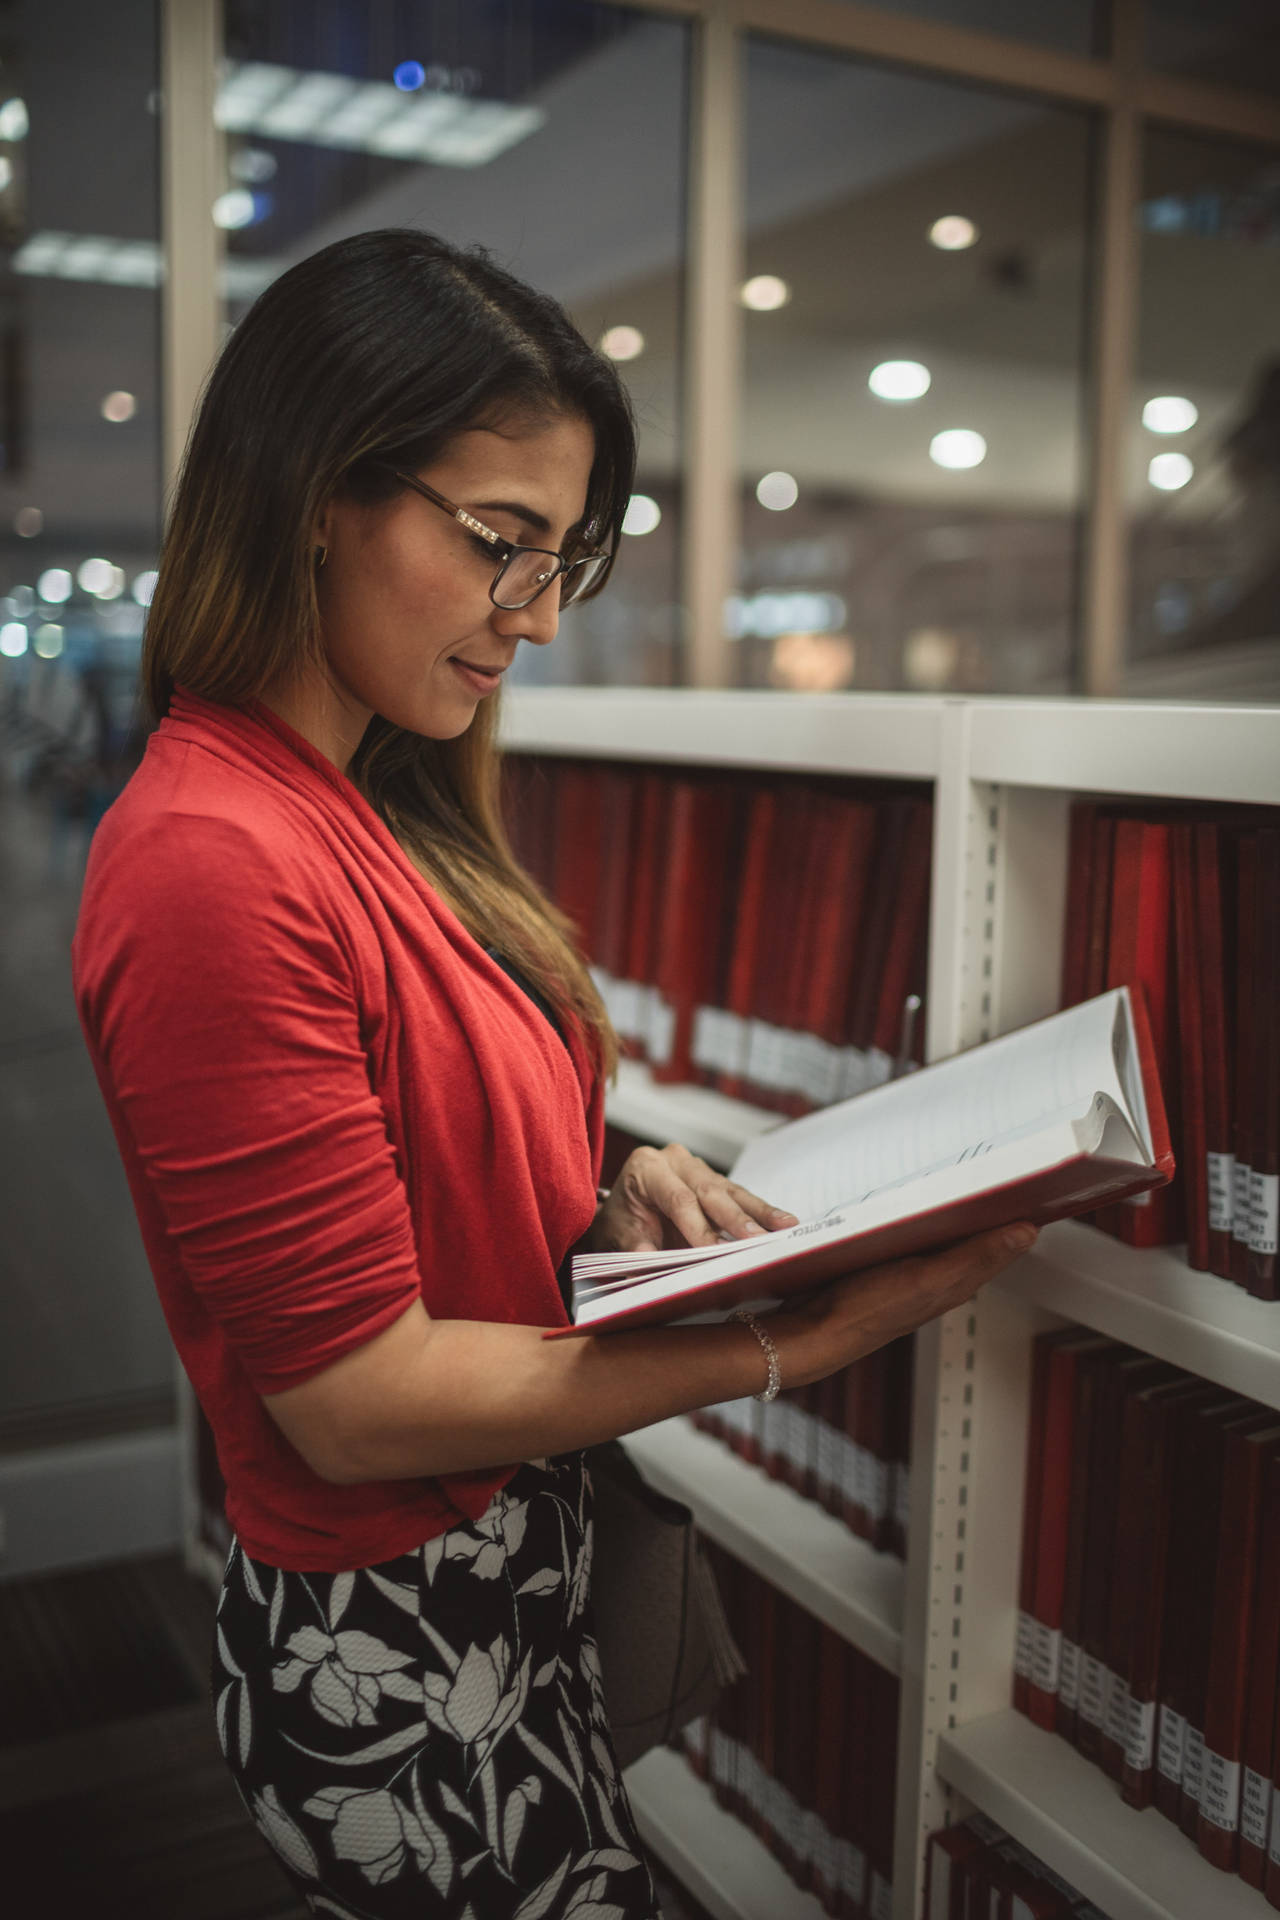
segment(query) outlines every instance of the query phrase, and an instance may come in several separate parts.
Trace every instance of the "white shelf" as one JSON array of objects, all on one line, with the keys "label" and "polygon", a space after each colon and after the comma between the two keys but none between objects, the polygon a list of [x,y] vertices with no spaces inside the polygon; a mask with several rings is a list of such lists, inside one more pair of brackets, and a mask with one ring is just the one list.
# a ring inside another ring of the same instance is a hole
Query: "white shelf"
[{"label": "white shelf", "polygon": [[623,1775],[643,1842],[716,1920],[823,1920],[824,1910],[816,1897],[797,1888],[759,1838],[718,1804],[709,1788],[675,1751],[656,1747]]},{"label": "white shelf", "polygon": [[641,1062],[624,1059],[619,1062],[617,1081],[605,1096],[608,1122],[646,1140],[662,1144],[677,1140],[716,1167],[727,1170],[748,1142],[781,1123],[784,1116],[720,1094],[713,1089],[685,1083],[655,1083],[649,1068]]},{"label": "white shelf", "polygon": [[939,770],[942,717],[947,702],[932,696],[772,693],[768,692],[633,688],[513,688],[506,696],[500,729],[503,748],[566,755],[759,768],[797,773],[933,779]]},{"label": "white shelf", "polygon": [[1261,1895],[1238,1878],[1212,1868],[1183,1834],[1152,1807],[1139,1812],[1123,1804],[1116,1784],[1060,1737],[1037,1728],[1021,1714],[1009,1709],[940,1736],[937,1769],[949,1784],[1096,1903],[1111,1920],[1262,1920],[1270,1911]]},{"label": "white shelf", "polygon": [[1061,1222],[1043,1230],[1034,1251],[1005,1271],[996,1284],[1011,1293],[1150,1353],[1269,1406],[1280,1408],[1280,1302],[1257,1301],[1234,1284],[1188,1268],[1180,1248],[1135,1250],[1080,1222]]},{"label": "white shelf", "polygon": [[1081,792],[1125,794],[1219,802],[1280,803],[1280,707],[1168,704],[1147,701],[1051,700],[1012,699],[969,702],[969,777],[976,780]]},{"label": "white shelf", "polygon": [[833,1516],[734,1455],[727,1446],[698,1431],[684,1419],[672,1419],[627,1436],[624,1443],[653,1485],[690,1506],[702,1533],[755,1570],[883,1668],[897,1675],[901,1671],[904,1568],[894,1556],[874,1551]]}]

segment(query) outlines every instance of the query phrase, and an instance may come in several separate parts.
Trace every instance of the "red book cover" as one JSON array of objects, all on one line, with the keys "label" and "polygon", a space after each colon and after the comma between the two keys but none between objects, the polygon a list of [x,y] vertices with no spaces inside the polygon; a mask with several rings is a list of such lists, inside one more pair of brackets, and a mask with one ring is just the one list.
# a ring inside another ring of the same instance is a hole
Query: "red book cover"
[{"label": "red book cover", "polygon": [[1049,1355],[1059,1335],[1049,1331],[1033,1340],[1021,1540],[1021,1551],[1013,1684],[1013,1705],[1019,1712],[1028,1713],[1035,1639],[1034,1612],[1039,1520],[1043,1489],[1043,1468]]},{"label": "red book cover", "polygon": [[1224,828],[1202,822],[1193,827],[1196,929],[1201,997],[1203,1124],[1205,1138],[1206,1244],[1208,1270],[1221,1277],[1230,1278],[1233,1201],[1232,1081],[1234,1069],[1229,1012],[1235,994],[1229,989],[1226,890],[1229,874],[1223,872],[1228,842]]},{"label": "red book cover", "polygon": [[967,1868],[976,1857],[987,1852],[986,1843],[966,1826],[951,1826],[930,1835],[927,1853],[924,1910],[925,1920],[967,1920],[970,1909]]},{"label": "red book cover", "polygon": [[846,1043],[846,1013],[867,896],[877,812],[871,803],[841,794],[829,796],[825,844],[826,859],[823,876],[824,914],[820,936],[809,969],[805,1028],[836,1047]]},{"label": "red book cover", "polygon": [[1094,831],[1097,809],[1095,803],[1076,801],[1070,807],[1066,897],[1064,920],[1063,957],[1060,1004],[1068,1007],[1089,997],[1087,989],[1090,923],[1089,911],[1093,875]]},{"label": "red book cover", "polygon": [[1280,1454],[1273,1449],[1266,1462],[1263,1478],[1258,1567],[1249,1651],[1242,1744],[1238,1873],[1251,1885],[1261,1890],[1265,1885],[1275,1743],[1277,1689],[1280,1685]]},{"label": "red book cover", "polygon": [[1099,1388],[1108,1351],[1126,1351],[1109,1343],[1082,1358],[1077,1367],[1072,1424],[1072,1443],[1067,1535],[1066,1576],[1063,1593],[1059,1682],[1055,1708],[1055,1728],[1064,1738],[1076,1741],[1081,1673],[1081,1629],[1085,1564],[1085,1549],[1090,1505],[1092,1440]]},{"label": "red book cover", "polygon": [[868,1720],[873,1742],[866,1805],[865,1842],[869,1870],[867,1910],[873,1920],[890,1920],[889,1890],[892,1884],[899,1703],[899,1686],[896,1677],[873,1662],[868,1662],[869,1713]]},{"label": "red book cover", "polygon": [[560,765],[556,787],[554,893],[557,904],[571,921],[579,949],[590,956],[590,943],[596,926],[597,904],[602,872],[601,815],[602,770],[598,765],[566,760]]},{"label": "red book cover", "polygon": [[1231,1429],[1226,1440],[1204,1723],[1204,1749],[1197,1842],[1204,1857],[1225,1872],[1236,1867],[1246,1683],[1258,1560],[1258,1539],[1266,1462],[1280,1442],[1280,1424],[1253,1430]]},{"label": "red book cover", "polygon": [[843,1809],[839,1837],[846,1844],[841,1906],[842,1920],[864,1920],[870,1889],[870,1871],[868,1855],[870,1789],[874,1770],[881,1762],[877,1749],[877,1730],[874,1720],[875,1703],[872,1692],[873,1664],[856,1649],[848,1648],[846,1664],[846,1717],[849,1729],[846,1747]]},{"label": "red book cover", "polygon": [[1223,1421],[1201,1415],[1200,1442],[1207,1460],[1186,1495],[1205,1507],[1193,1544],[1201,1549],[1202,1559],[1189,1576],[1186,1568],[1174,1567],[1174,1577],[1187,1577],[1192,1611],[1186,1714],[1186,1747],[1177,1821],[1190,1838],[1196,1839],[1205,1777],[1205,1729],[1208,1704],[1210,1663],[1213,1653],[1214,1612],[1217,1582],[1216,1554],[1219,1546],[1219,1516],[1228,1490],[1228,1438],[1231,1433],[1255,1431],[1272,1423],[1274,1415],[1246,1401]]},{"label": "red book cover", "polygon": [[[1167,823],[1124,818],[1116,822],[1106,985],[1141,986],[1146,1005],[1154,1053],[1171,1133],[1178,1135],[1180,1119],[1170,828]],[[1181,1238],[1181,1207],[1177,1182],[1149,1195],[1108,1209],[1104,1224],[1129,1245],[1146,1247],[1169,1244]]]},{"label": "red book cover", "polygon": [[819,1659],[815,1701],[814,1749],[815,1753],[814,1808],[823,1826],[822,1844],[810,1864],[808,1883],[828,1914],[839,1914],[840,1878],[835,1846],[841,1832],[844,1815],[845,1751],[849,1736],[846,1708],[846,1642],[831,1629],[819,1622]]},{"label": "red book cover", "polygon": [[908,829],[919,802],[904,797],[879,801],[876,841],[867,908],[857,954],[857,964],[850,1001],[849,1037],[852,1044],[865,1052],[874,1045],[886,961],[896,915]]},{"label": "red book cover", "polygon": [[748,804],[736,903],[733,910],[733,935],[724,1000],[725,1009],[739,1019],[742,1044],[740,1066],[737,1072],[724,1071],[717,1080],[721,1091],[734,1098],[748,1098],[751,1091],[745,1075],[747,1022],[754,1012],[760,989],[766,928],[770,911],[770,882],[779,809],[778,789],[770,785],[757,787]]},{"label": "red book cover", "polygon": [[1280,830],[1263,828],[1256,836],[1256,942],[1254,987],[1257,1028],[1254,1073],[1253,1155],[1250,1172],[1250,1237],[1246,1276],[1247,1291],[1258,1298],[1274,1300],[1280,1290],[1280,1277],[1277,1270],[1277,1242],[1280,1235]]},{"label": "red book cover", "polygon": [[786,1037],[780,1062],[779,1110],[795,1118],[811,1110],[814,1103],[806,1090],[796,1037],[809,1031],[810,980],[818,952],[829,931],[828,895],[825,878],[827,856],[826,836],[830,799],[826,793],[810,789],[798,798],[798,812],[791,831],[794,835],[793,864],[785,910],[789,932],[785,962],[781,967],[774,1020]]},{"label": "red book cover", "polygon": [[1047,1336],[1036,1506],[1032,1552],[1030,1670],[1026,1710],[1034,1723],[1051,1731],[1055,1727],[1061,1656],[1062,1621],[1066,1582],[1077,1370],[1082,1358],[1111,1348],[1109,1343],[1093,1335],[1067,1332]]},{"label": "red book cover", "polygon": [[1117,822],[1113,814],[1098,812],[1092,825],[1088,904],[1088,934],[1085,963],[1084,999],[1095,997],[1106,986],[1112,888],[1112,873]]},{"label": "red book cover", "polygon": [[663,1057],[652,1059],[654,1081],[687,1083],[693,1076],[692,1042],[697,1009],[707,1002],[713,989],[721,920],[725,912],[730,880],[728,854],[733,822],[733,791],[723,779],[674,780],[669,801],[667,855],[658,907],[659,930],[655,982],[670,1011],[670,1044]]},{"label": "red book cover", "polygon": [[1122,1728],[1126,1707],[1121,1695],[1122,1682],[1111,1666],[1110,1625],[1112,1601],[1120,1571],[1117,1561],[1116,1525],[1119,1489],[1116,1468],[1120,1451],[1126,1393],[1156,1382],[1167,1372],[1163,1362],[1123,1349],[1104,1357],[1091,1438],[1089,1510],[1084,1551],[1085,1560],[1080,1618],[1081,1680],[1075,1742],[1081,1753],[1101,1764],[1107,1730]]},{"label": "red book cover", "polygon": [[1138,1483],[1121,1495],[1127,1511],[1127,1541],[1136,1610],[1131,1617],[1125,1678],[1128,1694],[1128,1724],[1121,1776],[1122,1798],[1139,1809],[1152,1803],[1155,1790],[1155,1759],[1161,1649],[1164,1638],[1170,1522],[1173,1498],[1173,1436],[1179,1408],[1193,1404],[1203,1406],[1221,1399],[1221,1390],[1190,1377],[1140,1390],[1125,1407],[1129,1421],[1122,1472],[1134,1472]]},{"label": "red book cover", "polygon": [[881,973],[872,1045],[896,1060],[901,1050],[905,1001],[916,984],[913,975],[927,926],[931,870],[933,805],[924,799],[908,802],[892,918]]},{"label": "red book cover", "polygon": [[1255,833],[1245,831],[1238,836],[1236,847],[1236,892],[1235,1003],[1236,1044],[1233,1095],[1233,1220],[1229,1276],[1243,1286],[1248,1280],[1251,1213],[1251,1181],[1255,1149],[1254,1132],[1257,1108],[1258,1024],[1256,1015],[1257,971],[1257,903],[1258,841]]},{"label": "red book cover", "polygon": [[1203,990],[1200,969],[1200,930],[1196,898],[1194,828],[1181,822],[1171,828],[1173,875],[1182,1125],[1180,1171],[1184,1199],[1188,1265],[1203,1272],[1209,1265],[1209,1202],[1206,1155]]},{"label": "red book cover", "polygon": [[[659,900],[661,896],[670,776],[664,771],[646,771],[639,776],[633,855],[633,884],[627,928],[624,978],[645,987],[654,983],[660,928]],[[631,1058],[644,1058],[647,1052],[647,1033],[622,1038],[623,1051]]]},{"label": "red book cover", "polygon": [[634,770],[619,766],[607,766],[601,769],[601,872],[591,956],[614,979],[625,979],[628,956],[628,924],[633,896],[636,811],[638,780]]}]

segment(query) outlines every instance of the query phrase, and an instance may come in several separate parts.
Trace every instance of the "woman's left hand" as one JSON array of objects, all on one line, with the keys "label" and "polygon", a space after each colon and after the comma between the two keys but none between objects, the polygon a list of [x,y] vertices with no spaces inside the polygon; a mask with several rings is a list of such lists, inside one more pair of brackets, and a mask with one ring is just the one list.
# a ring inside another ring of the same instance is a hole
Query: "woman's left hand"
[{"label": "woman's left hand", "polygon": [[797,1224],[797,1217],[768,1203],[716,1171],[682,1145],[671,1144],[663,1148],[641,1147],[629,1156],[598,1213],[588,1244],[596,1251],[656,1251],[671,1247],[709,1245],[723,1239],[736,1240]]}]

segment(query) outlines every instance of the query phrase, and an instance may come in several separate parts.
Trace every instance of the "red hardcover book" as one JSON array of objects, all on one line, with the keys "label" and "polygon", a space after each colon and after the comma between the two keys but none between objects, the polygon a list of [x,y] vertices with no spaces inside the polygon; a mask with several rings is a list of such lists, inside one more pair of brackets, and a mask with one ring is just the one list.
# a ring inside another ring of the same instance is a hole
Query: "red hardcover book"
[{"label": "red hardcover book", "polygon": [[882,967],[871,1045],[896,1060],[901,1048],[906,998],[917,983],[913,977],[926,936],[931,868],[933,811],[929,800],[908,802],[892,920]]},{"label": "red hardcover book", "polygon": [[1258,1567],[1259,1531],[1266,1464],[1280,1442],[1280,1424],[1253,1430],[1233,1428],[1226,1437],[1221,1515],[1218,1534],[1211,1640],[1206,1691],[1201,1796],[1196,1838],[1201,1852],[1214,1865],[1227,1872],[1236,1867],[1246,1684]]},{"label": "red hardcover book", "polygon": [[1119,1490],[1116,1467],[1120,1452],[1126,1393],[1156,1382],[1167,1374],[1163,1362],[1123,1349],[1104,1357],[1091,1435],[1089,1510],[1084,1551],[1085,1561],[1080,1620],[1081,1674],[1076,1743],[1082,1754],[1102,1765],[1107,1732],[1118,1733],[1121,1749],[1127,1708],[1121,1676],[1111,1666],[1110,1623],[1113,1596],[1121,1574],[1116,1535]]},{"label": "red hardcover book", "polygon": [[716,1077],[720,1090],[731,1097],[748,1098],[751,1090],[746,1078],[748,1023],[757,1002],[762,971],[766,928],[771,909],[769,888],[780,799],[774,785],[758,786],[748,801],[736,900],[732,915],[733,934],[723,1001],[726,1012],[735,1018],[739,1057],[735,1071],[727,1067]]},{"label": "red hardcover book", "polygon": [[1028,1713],[1035,1638],[1034,1609],[1039,1520],[1042,1498],[1048,1367],[1051,1348],[1060,1335],[1051,1331],[1040,1335],[1033,1341],[1021,1539],[1021,1552],[1013,1682],[1013,1705],[1019,1712]]},{"label": "red hardcover book", "polygon": [[1097,808],[1094,803],[1076,801],[1070,807],[1066,897],[1064,919],[1063,956],[1060,1005],[1075,1005],[1089,996],[1087,987],[1090,925],[1089,910],[1093,874],[1094,832]]},{"label": "red hardcover book", "polygon": [[878,801],[878,822],[867,911],[857,953],[857,966],[850,1003],[849,1038],[854,1046],[867,1053],[874,1045],[885,969],[902,883],[907,834],[920,802],[905,797]]},{"label": "red hardcover book", "polygon": [[1180,1169],[1184,1201],[1188,1265],[1203,1272],[1209,1265],[1209,1202],[1206,1158],[1203,993],[1200,965],[1200,930],[1196,899],[1194,828],[1181,822],[1171,828],[1173,879],[1182,1127]]},{"label": "red hardcover book", "polygon": [[1229,1011],[1235,992],[1229,989],[1226,888],[1230,875],[1224,871],[1229,843],[1224,828],[1201,822],[1193,828],[1194,850],[1196,938],[1201,998],[1203,1121],[1205,1140],[1206,1242],[1207,1266],[1213,1274],[1230,1279],[1233,1202],[1232,1083],[1234,1068]]},{"label": "red hardcover book", "polygon": [[1265,1884],[1272,1797],[1272,1757],[1275,1750],[1277,1689],[1280,1685],[1280,1454],[1273,1452],[1267,1460],[1264,1477],[1258,1570],[1249,1656],[1242,1754],[1238,1873],[1247,1883],[1261,1890]]},{"label": "red hardcover book", "polygon": [[588,955],[597,917],[597,903],[602,873],[600,820],[602,773],[600,767],[586,762],[564,761],[559,770],[556,789],[554,888],[556,903],[571,921],[578,947]]},{"label": "red hardcover book", "polygon": [[[1168,823],[1124,818],[1116,822],[1106,984],[1140,986],[1145,999],[1151,1036],[1171,1134],[1177,1138],[1181,1113],[1178,1073],[1170,831]],[[1169,1244],[1181,1238],[1181,1203],[1176,1180],[1159,1191],[1108,1209],[1103,1223],[1129,1245],[1146,1247]]]},{"label": "red hardcover book", "polygon": [[628,924],[635,880],[634,865],[638,780],[634,770],[619,766],[602,767],[600,781],[601,871],[591,955],[599,966],[614,979],[625,979],[628,956]]},{"label": "red hardcover book", "polygon": [[979,1856],[988,1852],[986,1843],[967,1826],[957,1825],[932,1833],[928,1845],[924,1905],[925,1920],[969,1920],[970,1911],[968,1866]]},{"label": "red hardcover book", "polygon": [[1128,1533],[1125,1550],[1129,1558],[1135,1606],[1129,1618],[1127,1665],[1124,1674],[1128,1692],[1127,1733],[1120,1780],[1122,1796],[1128,1804],[1144,1808],[1154,1800],[1156,1727],[1159,1704],[1160,1657],[1165,1630],[1169,1530],[1173,1498],[1173,1434],[1179,1408],[1221,1400],[1221,1390],[1187,1375],[1179,1380],[1143,1389],[1128,1401],[1122,1473],[1136,1475],[1136,1483],[1121,1492]]},{"label": "red hardcover book", "polygon": [[[661,925],[659,906],[663,878],[666,819],[669,801],[670,776],[660,769],[639,775],[633,854],[633,887],[627,929],[624,978],[638,987],[650,988],[654,982]],[[631,1058],[647,1057],[648,1022],[643,1018],[637,1031],[622,1033],[622,1050]]]},{"label": "red hardcover book", "polygon": [[1081,1671],[1081,1643],[1086,1541],[1090,1504],[1090,1476],[1093,1428],[1098,1399],[1098,1392],[1108,1351],[1127,1351],[1107,1343],[1078,1362],[1073,1405],[1070,1486],[1068,1507],[1066,1573],[1063,1591],[1059,1681],[1055,1707],[1055,1730],[1074,1743],[1077,1733]]},{"label": "red hardcover book", "polygon": [[774,1018],[783,1037],[780,1063],[779,1110],[796,1118],[814,1105],[808,1089],[803,1036],[809,1032],[810,980],[819,949],[830,936],[830,894],[826,881],[827,854],[826,829],[829,818],[829,795],[811,788],[797,798],[792,875],[787,912],[789,936],[785,965],[780,970]]},{"label": "red hardcover book", "polygon": [[865,1841],[869,1871],[866,1906],[869,1920],[891,1920],[891,1889],[892,1885],[899,1693],[898,1680],[875,1663],[868,1662],[870,1709],[868,1719],[873,1741],[866,1805]]},{"label": "red hardcover book", "polygon": [[826,861],[823,880],[827,917],[810,965],[805,1028],[833,1046],[841,1046],[848,1040],[846,1015],[867,899],[876,822],[875,805],[842,794],[829,796],[825,843]]},{"label": "red hardcover book", "polygon": [[1233,1219],[1229,1276],[1243,1286],[1248,1280],[1251,1230],[1251,1179],[1255,1149],[1254,1132],[1257,1108],[1258,1023],[1256,1014],[1257,974],[1257,908],[1258,842],[1256,834],[1245,830],[1236,840],[1235,1055],[1233,1130]]},{"label": "red hardcover book", "polygon": [[1280,1291],[1280,1275],[1277,1264],[1277,1243],[1280,1236],[1280,830],[1266,828],[1256,835],[1256,876],[1254,1002],[1257,1028],[1254,1079],[1253,1155],[1250,1171],[1250,1234],[1245,1280],[1249,1294],[1272,1301]]},{"label": "red hardcover book", "polygon": [[1179,1824],[1188,1837],[1196,1839],[1205,1782],[1205,1730],[1209,1699],[1210,1664],[1213,1657],[1214,1614],[1217,1585],[1216,1554],[1220,1545],[1219,1517],[1228,1488],[1229,1459],[1228,1442],[1230,1434],[1256,1431],[1274,1422],[1274,1414],[1248,1402],[1221,1423],[1208,1422],[1200,1437],[1208,1458],[1205,1476],[1189,1491],[1189,1498],[1203,1497],[1208,1510],[1203,1519],[1199,1536],[1205,1546],[1205,1562],[1190,1587],[1193,1611],[1192,1656],[1188,1671],[1186,1751],[1178,1813]]},{"label": "red hardcover book", "polygon": [[1090,1334],[1069,1333],[1048,1336],[1043,1394],[1044,1398],[1033,1550],[1034,1574],[1031,1587],[1031,1662],[1026,1711],[1035,1724],[1054,1730],[1060,1673],[1063,1608],[1066,1587],[1077,1370],[1082,1358],[1110,1349],[1110,1343]]},{"label": "red hardcover book", "polygon": [[1088,903],[1088,936],[1085,962],[1084,999],[1095,997],[1106,986],[1116,825],[1115,814],[1100,811],[1095,816],[1092,827]]},{"label": "red hardcover book", "polygon": [[733,825],[733,790],[724,780],[685,778],[673,782],[669,804],[667,856],[658,906],[659,932],[654,980],[668,1009],[669,1045],[651,1050],[653,1079],[662,1082],[688,1082],[693,1076],[693,1036],[696,1013],[712,995],[721,926],[731,879],[728,857]]},{"label": "red hardcover book", "polygon": [[848,1648],[846,1664],[846,1718],[849,1729],[846,1746],[843,1813],[840,1828],[841,1920],[866,1920],[870,1881],[868,1853],[870,1788],[874,1768],[881,1763],[876,1747],[877,1730],[873,1721],[872,1663],[856,1649]]}]

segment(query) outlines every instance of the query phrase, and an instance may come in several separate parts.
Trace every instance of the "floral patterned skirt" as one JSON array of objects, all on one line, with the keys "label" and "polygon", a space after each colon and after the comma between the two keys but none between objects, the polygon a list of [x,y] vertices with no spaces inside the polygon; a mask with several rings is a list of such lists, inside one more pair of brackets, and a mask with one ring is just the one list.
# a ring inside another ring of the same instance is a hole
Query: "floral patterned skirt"
[{"label": "floral patterned skirt", "polygon": [[605,1714],[588,1597],[591,1551],[590,1482],[578,1453],[522,1466],[477,1522],[463,1522],[419,1549],[372,1567],[336,1574],[283,1572],[253,1560],[233,1541],[219,1602],[212,1675],[219,1741],[246,1806],[313,1912],[346,1920],[660,1920],[658,1904],[619,1774]]}]

